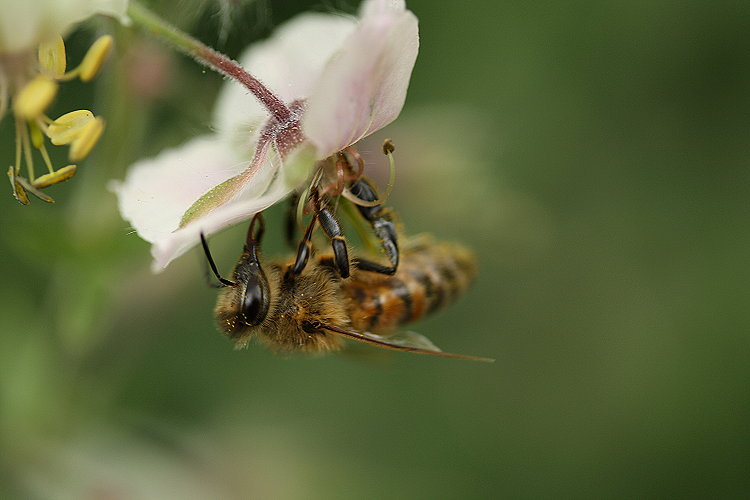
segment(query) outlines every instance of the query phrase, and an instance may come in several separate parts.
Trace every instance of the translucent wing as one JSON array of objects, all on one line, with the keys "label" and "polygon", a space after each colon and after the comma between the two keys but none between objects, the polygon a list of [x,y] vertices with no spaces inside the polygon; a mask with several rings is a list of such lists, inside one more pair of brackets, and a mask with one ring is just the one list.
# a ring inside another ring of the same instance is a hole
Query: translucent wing
[{"label": "translucent wing", "polygon": [[319,328],[321,328],[338,335],[382,348],[421,354],[486,362],[494,362],[495,359],[443,352],[428,339],[418,333],[409,331],[385,337],[376,334],[346,330],[331,326],[324,325]]}]

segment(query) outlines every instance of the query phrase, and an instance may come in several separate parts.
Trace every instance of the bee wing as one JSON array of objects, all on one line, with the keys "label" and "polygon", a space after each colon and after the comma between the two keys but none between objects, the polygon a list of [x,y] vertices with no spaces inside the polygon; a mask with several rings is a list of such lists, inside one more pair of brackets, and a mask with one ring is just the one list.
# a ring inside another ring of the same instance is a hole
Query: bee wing
[{"label": "bee wing", "polygon": [[486,362],[494,362],[494,359],[465,355],[443,352],[428,339],[424,336],[415,332],[407,331],[402,333],[398,333],[387,337],[367,332],[359,332],[341,329],[337,327],[329,326],[320,326],[325,330],[343,337],[362,342],[382,348],[429,355]]}]

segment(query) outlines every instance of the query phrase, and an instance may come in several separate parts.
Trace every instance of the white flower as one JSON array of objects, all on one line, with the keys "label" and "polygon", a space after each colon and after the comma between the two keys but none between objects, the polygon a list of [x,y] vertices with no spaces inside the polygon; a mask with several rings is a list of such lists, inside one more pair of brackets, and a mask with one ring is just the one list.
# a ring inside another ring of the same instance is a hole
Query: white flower
[{"label": "white flower", "polygon": [[128,0],[3,0],[0,18],[0,53],[13,53],[36,48],[40,43],[45,42],[57,36],[65,35],[72,25],[85,19],[96,13],[106,14],[124,18]]},{"label": "white flower", "polygon": [[122,214],[142,238],[152,243],[153,270],[158,272],[198,242],[200,233],[211,234],[246,219],[284,198],[308,178],[318,161],[327,158],[386,125],[396,118],[402,108],[418,48],[417,18],[406,9],[403,0],[366,0],[361,7],[359,19],[334,15],[304,13],[280,27],[270,39],[252,46],[240,59],[241,64],[290,107],[291,117],[285,124],[271,119],[265,107],[236,82],[228,83],[218,98],[214,123],[216,132],[196,139],[151,159],[140,161],[131,168],[125,181],[114,185]]}]

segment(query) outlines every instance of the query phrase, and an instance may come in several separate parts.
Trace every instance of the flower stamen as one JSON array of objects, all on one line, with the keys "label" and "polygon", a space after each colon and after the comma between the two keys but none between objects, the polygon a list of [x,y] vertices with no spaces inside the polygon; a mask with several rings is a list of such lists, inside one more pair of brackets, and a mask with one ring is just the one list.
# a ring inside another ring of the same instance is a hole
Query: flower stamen
[{"label": "flower stamen", "polygon": [[23,187],[27,191],[43,201],[50,203],[55,203],[54,199],[42,192],[35,187],[25,179],[22,177],[17,177],[16,179]]},{"label": "flower stamen", "polygon": [[38,59],[41,70],[46,72],[56,79],[64,75],[66,68],[66,59],[65,46],[62,37],[58,35],[51,41],[40,44],[38,51]]},{"label": "flower stamen", "polygon": [[71,164],[49,173],[36,178],[32,185],[36,188],[40,189],[62,182],[71,178],[75,173],[77,168],[76,165]]},{"label": "flower stamen", "polygon": [[[51,160],[44,144],[45,143],[41,143],[37,148],[42,156],[44,162],[47,167],[49,173],[54,173],[54,168],[52,164]],[[35,184],[35,181],[31,182]]]},{"label": "flower stamen", "polygon": [[28,205],[29,201],[28,196],[19,182],[16,176],[16,171],[15,167],[11,166],[8,170],[7,175],[10,181],[12,187],[13,193],[14,198],[24,205]]},{"label": "flower stamen", "polygon": [[14,98],[14,112],[17,117],[29,121],[33,120],[47,109],[54,99],[57,93],[58,85],[53,79],[46,75],[38,75],[24,86]]},{"label": "flower stamen", "polygon": [[395,170],[396,172],[395,160],[393,154],[395,147],[390,139],[386,139],[382,147],[383,153],[387,156],[389,163],[389,178],[384,195],[373,201],[367,201],[355,195],[346,187],[342,193],[343,196],[356,205],[370,207],[383,204],[386,202],[392,192],[395,181]]},{"label": "flower stamen", "polygon": [[4,73],[0,66],[0,122],[1,122],[7,110],[9,94],[9,85]]},{"label": "flower stamen", "polygon": [[[97,75],[112,47],[113,41],[112,36],[106,35],[99,38],[92,44],[80,64],[75,68],[66,72],[67,65],[64,40],[58,36],[37,46],[36,68],[27,68],[19,73],[13,87],[18,90],[13,92],[10,81],[0,69],[0,119],[7,108],[8,97],[12,94],[12,107],[15,118],[16,138],[16,152],[11,181],[14,197],[23,204],[28,204],[28,192],[47,202],[55,201],[39,190],[71,178],[78,168],[73,164],[55,170],[45,143],[45,135],[54,146],[69,145],[69,158],[71,163],[76,163],[88,156],[102,134],[105,126],[104,118],[96,117],[90,110],[78,110],[66,113],[52,121],[45,113],[58,93],[58,83],[78,78],[85,82],[89,81]],[[39,151],[48,172],[37,179],[34,166],[33,148]],[[27,178],[20,176],[22,162],[26,164]]]},{"label": "flower stamen", "polygon": [[76,138],[80,136],[84,127],[94,120],[94,116],[92,112],[88,110],[77,110],[65,114],[54,120],[50,120],[49,124],[46,129],[46,135],[50,138],[52,145],[66,145],[72,143]]},{"label": "flower stamen", "polygon": [[33,180],[35,177],[34,172],[34,168],[33,159],[30,141],[29,132],[26,124],[22,123],[20,125],[22,146],[24,157],[27,168],[29,178]]},{"label": "flower stamen", "polygon": [[111,50],[113,43],[113,38],[109,35],[104,35],[96,40],[89,49],[78,67],[79,76],[82,82],[86,82],[90,81],[96,76]]},{"label": "flower stamen", "polygon": [[105,127],[105,123],[102,117],[97,117],[82,127],[78,136],[72,141],[69,153],[69,160],[73,162],[78,162],[85,158],[90,152],[98,141],[102,134]]}]

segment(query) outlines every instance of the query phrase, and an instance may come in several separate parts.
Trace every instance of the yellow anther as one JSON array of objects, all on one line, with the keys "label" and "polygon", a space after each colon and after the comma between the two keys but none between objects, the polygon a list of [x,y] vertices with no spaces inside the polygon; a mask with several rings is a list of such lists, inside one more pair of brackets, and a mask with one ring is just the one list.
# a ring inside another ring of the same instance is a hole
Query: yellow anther
[{"label": "yellow anther", "polygon": [[95,41],[89,49],[86,54],[78,69],[79,73],[80,79],[85,82],[89,81],[95,77],[110,51],[113,43],[113,38],[109,35],[104,35]]},{"label": "yellow anther", "polygon": [[95,120],[93,113],[87,110],[77,110],[65,114],[54,120],[48,127],[46,132],[53,145],[63,145],[71,143],[81,134],[84,127]]},{"label": "yellow anther", "polygon": [[42,72],[49,74],[54,77],[60,77],[65,73],[66,67],[66,61],[65,46],[62,37],[58,35],[55,39],[40,44],[38,50],[38,59]]},{"label": "yellow anther", "polygon": [[76,173],[77,165],[69,165],[64,167],[63,167],[54,172],[43,175],[35,179],[32,184],[34,188],[40,189],[68,180]]},{"label": "yellow anther", "polygon": [[27,195],[25,191],[18,181],[15,175],[15,167],[11,166],[8,170],[7,174],[12,186],[13,191],[13,195],[21,204],[25,205],[29,205],[29,200]]},{"label": "yellow anther", "polygon": [[44,144],[44,137],[41,131],[37,125],[33,122],[29,122],[29,126],[31,142],[33,146],[37,149],[41,149]]},{"label": "yellow anther", "polygon": [[47,76],[39,75],[25,85],[16,96],[13,105],[15,115],[26,120],[32,120],[41,114],[52,102],[57,92],[57,83]]},{"label": "yellow anther", "polygon": [[93,121],[91,121],[82,128],[78,137],[72,143],[69,152],[69,158],[71,162],[78,162],[88,155],[102,134],[105,126],[104,120],[100,117],[96,117]]},{"label": "yellow anther", "polygon": [[17,177],[16,179],[19,184],[24,188],[24,190],[38,198],[43,201],[50,203],[55,203],[54,199],[44,193],[40,190],[36,188],[23,177]]}]

